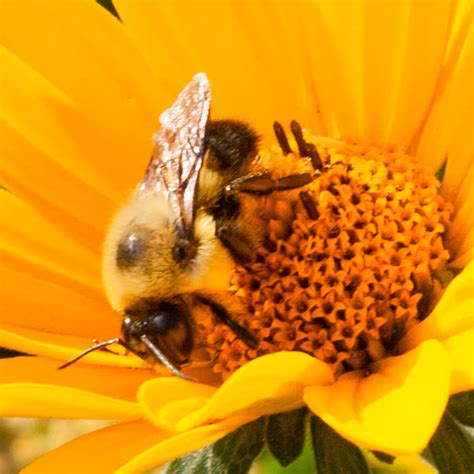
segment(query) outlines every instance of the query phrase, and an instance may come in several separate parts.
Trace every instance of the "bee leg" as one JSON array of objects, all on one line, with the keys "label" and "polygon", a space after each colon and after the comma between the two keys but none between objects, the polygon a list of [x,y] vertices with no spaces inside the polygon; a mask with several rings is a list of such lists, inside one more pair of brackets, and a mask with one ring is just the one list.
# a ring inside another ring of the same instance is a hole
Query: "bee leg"
[{"label": "bee leg", "polygon": [[141,334],[140,339],[147,347],[160,362],[166,367],[175,375],[183,379],[190,381],[196,381],[195,379],[182,373],[176,365],[170,361],[168,357],[164,353],[163,351],[158,348],[156,344],[155,344],[148,338],[146,334]]},{"label": "bee leg", "polygon": [[227,326],[250,348],[256,350],[258,347],[258,340],[246,329],[233,320],[231,315],[227,309],[222,305],[213,300],[209,297],[201,294],[196,294],[197,300],[211,309],[211,310],[220,321]]},{"label": "bee leg", "polygon": [[319,218],[319,214],[315,200],[312,197],[309,193],[305,191],[301,191],[299,194],[300,199],[306,211],[309,218],[313,220],[317,220]]},{"label": "bee leg", "polygon": [[71,360],[65,363],[58,367],[58,371],[68,367],[76,362],[81,359],[88,354],[92,352],[106,347],[113,344],[119,344],[126,348],[127,347],[124,341],[119,338],[115,338],[109,340],[94,344],[94,345],[88,348],[78,355]]},{"label": "bee leg", "polygon": [[231,254],[234,260],[240,265],[244,265],[252,262],[255,258],[257,242],[252,240],[252,231],[242,229],[242,224],[235,220],[231,220],[229,221],[225,221],[217,222],[216,231],[216,235]]},{"label": "bee leg", "polygon": [[262,195],[271,193],[275,191],[280,191],[289,190],[302,187],[312,182],[314,178],[312,174],[308,173],[296,174],[277,179],[272,178],[271,173],[265,172],[267,173],[258,173],[246,175],[235,179],[225,187],[225,192],[229,195],[237,193],[244,193]]}]

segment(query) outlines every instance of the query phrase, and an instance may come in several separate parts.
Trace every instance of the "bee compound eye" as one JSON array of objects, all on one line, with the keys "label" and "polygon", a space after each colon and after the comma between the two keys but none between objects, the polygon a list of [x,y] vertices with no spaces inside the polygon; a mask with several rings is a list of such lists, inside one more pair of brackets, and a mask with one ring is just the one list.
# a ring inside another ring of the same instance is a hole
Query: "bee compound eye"
[{"label": "bee compound eye", "polygon": [[192,259],[195,254],[197,247],[197,243],[193,240],[181,239],[172,247],[172,257],[176,263],[186,264]]},{"label": "bee compound eye", "polygon": [[173,253],[173,258],[177,263],[181,262],[186,259],[187,255],[187,248],[185,244],[180,242],[174,246],[172,251]]},{"label": "bee compound eye", "polygon": [[141,229],[140,230],[132,232],[126,235],[119,241],[117,249],[116,258],[117,266],[121,269],[130,269],[138,265],[148,248],[151,234],[147,229]]},{"label": "bee compound eye", "polygon": [[164,313],[160,313],[162,314],[157,314],[153,316],[149,319],[149,328],[155,332],[162,334],[164,334],[169,331],[177,327],[177,320],[175,316],[170,314]]}]

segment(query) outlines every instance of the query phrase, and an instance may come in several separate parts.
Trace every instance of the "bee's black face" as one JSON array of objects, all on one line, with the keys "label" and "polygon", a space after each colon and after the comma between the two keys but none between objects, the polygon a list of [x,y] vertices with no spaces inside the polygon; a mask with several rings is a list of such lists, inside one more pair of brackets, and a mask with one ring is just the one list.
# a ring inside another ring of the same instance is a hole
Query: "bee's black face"
[{"label": "bee's black face", "polygon": [[142,338],[144,336],[174,365],[178,367],[189,358],[192,348],[192,339],[191,316],[185,304],[178,302],[150,301],[142,301],[138,306],[128,309],[122,325],[122,332],[124,341],[129,348],[139,356],[148,361],[152,360],[156,361],[156,357],[152,354]]}]

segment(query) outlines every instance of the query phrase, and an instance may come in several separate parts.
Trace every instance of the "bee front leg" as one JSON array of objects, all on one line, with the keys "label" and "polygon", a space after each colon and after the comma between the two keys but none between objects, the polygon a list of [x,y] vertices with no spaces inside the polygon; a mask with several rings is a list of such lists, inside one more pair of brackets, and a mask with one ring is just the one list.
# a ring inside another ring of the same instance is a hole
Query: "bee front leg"
[{"label": "bee front leg", "polygon": [[281,178],[276,179],[272,178],[271,173],[266,172],[264,173],[256,173],[243,176],[235,179],[224,188],[227,195],[232,195],[238,193],[244,193],[262,195],[269,194],[275,191],[281,191],[294,189],[302,187],[312,182],[314,178],[311,173],[294,174]]},{"label": "bee front leg", "polygon": [[205,294],[197,293],[195,295],[200,303],[207,306],[220,321],[227,326],[250,348],[256,350],[258,347],[258,340],[245,328],[233,320],[231,314],[226,307]]},{"label": "bee front leg", "polygon": [[231,254],[233,258],[238,264],[243,265],[250,263],[254,261],[258,244],[258,242],[255,238],[255,233],[246,228],[245,224],[235,218],[231,220],[221,220],[216,222],[216,235],[222,243],[228,250]]}]

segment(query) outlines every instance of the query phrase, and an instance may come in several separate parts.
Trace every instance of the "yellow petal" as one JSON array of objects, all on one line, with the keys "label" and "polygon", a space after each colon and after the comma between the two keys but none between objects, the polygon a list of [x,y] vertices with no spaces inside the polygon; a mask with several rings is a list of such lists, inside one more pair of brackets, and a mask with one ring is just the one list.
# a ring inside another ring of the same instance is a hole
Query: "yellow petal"
[{"label": "yellow petal", "polygon": [[468,205],[468,203],[472,203],[473,196],[472,184],[474,177],[474,156],[471,156],[470,162],[462,179],[459,186],[456,190],[457,191],[455,200],[453,202],[457,213],[461,212],[464,205]]},{"label": "yellow petal", "polygon": [[[52,358],[58,360],[58,367],[63,362],[69,361],[93,344],[92,338],[90,339],[19,328],[5,325],[0,331],[0,345],[12,349],[29,354],[39,355]],[[146,367],[145,362],[136,356],[131,354],[123,355],[115,355],[102,351],[94,351],[76,363],[82,365],[90,364],[123,367]],[[117,350],[121,351],[120,345]]]},{"label": "yellow petal", "polygon": [[461,270],[469,264],[474,258],[474,230],[468,237],[468,243],[470,243],[473,245],[466,245],[470,248],[463,252],[459,252],[455,260],[450,262],[449,266],[453,269],[457,270]]},{"label": "yellow petal", "polygon": [[219,420],[237,416],[249,416],[256,417],[288,410],[302,405],[302,395],[304,387],[308,385],[331,384],[334,380],[332,372],[326,364],[306,354],[298,352],[280,352],[255,359],[239,369],[216,391],[201,385],[192,390],[190,383],[182,382],[182,386],[189,386],[190,397],[183,397],[176,403],[171,402],[160,407],[153,400],[153,391],[161,401],[168,388],[169,380],[159,379],[145,385],[140,394],[140,401],[147,406],[145,410],[154,421],[177,430],[185,430],[213,420]]},{"label": "yellow petal", "polygon": [[[30,275],[34,274],[45,280],[58,282],[83,290],[87,289],[95,295],[102,290],[100,270],[100,260],[98,256],[63,233],[54,225],[46,220],[34,209],[9,192],[0,192],[0,207],[2,211],[2,218],[0,222],[0,250],[6,254],[2,258],[3,265],[9,268],[17,268]],[[5,258],[10,258],[9,264],[5,264]]]},{"label": "yellow petal", "polygon": [[33,417],[79,419],[115,419],[130,420],[142,418],[143,412],[139,404],[102,395],[92,392],[74,388],[46,384],[26,383],[12,383],[1,385],[0,412],[2,417]]},{"label": "yellow petal", "polygon": [[138,388],[146,381],[157,376],[153,370],[136,370],[124,368],[102,367],[76,364],[64,370],[58,370],[59,363],[57,360],[40,357],[16,357],[16,358],[0,360],[0,384],[23,383],[29,383],[74,388],[128,401],[136,401]]},{"label": "yellow petal", "polygon": [[[103,235],[117,203],[123,201],[131,189],[142,177],[150,154],[152,133],[156,128],[155,119],[138,130],[140,143],[134,143],[131,116],[122,113],[123,123],[120,128],[105,130],[91,118],[86,116],[72,100],[54,85],[9,51],[0,45],[0,60],[2,64],[1,154],[2,166],[1,181],[8,189],[37,207],[51,219],[56,218],[65,232],[89,246],[95,252],[99,254]],[[42,184],[31,188],[31,184],[38,181],[40,175]],[[122,143],[118,137],[127,142]]]},{"label": "yellow petal", "polygon": [[474,389],[474,327],[459,334],[447,338],[443,343],[448,353],[451,366],[451,387],[450,392],[453,393]]},{"label": "yellow petal", "polygon": [[135,422],[122,423],[89,433],[74,440],[44,455],[28,466],[21,472],[25,474],[40,474],[66,472],[72,474],[97,474],[112,473],[135,456],[166,439],[169,434],[144,421],[133,421]]},{"label": "yellow petal", "polygon": [[363,42],[360,28],[364,21],[364,6],[362,2],[350,2],[345,4],[343,8],[338,8],[330,2],[307,2],[308,7],[300,12],[300,26],[304,40],[304,46],[307,56],[306,60],[313,75],[314,82],[311,86],[316,92],[320,105],[318,109],[326,119],[330,134],[353,138],[362,136],[362,108],[363,104],[360,62]]},{"label": "yellow petal", "polygon": [[[453,260],[454,261],[449,263],[450,268],[456,268],[461,269],[474,259],[473,248],[474,250],[474,222],[472,218],[468,218],[462,226],[464,228],[455,236],[453,232],[449,232],[452,241],[448,241],[448,248],[451,252]],[[455,246],[451,246],[451,242],[456,241]],[[474,211],[474,207],[469,210]],[[464,261],[464,265],[459,265]]]},{"label": "yellow petal", "polygon": [[[261,131],[267,130],[273,118],[281,122],[287,128],[291,120],[296,119],[307,129],[316,135],[329,135],[332,129],[328,123],[328,114],[319,107],[319,101],[317,92],[314,87],[317,71],[312,70],[307,60],[308,54],[305,35],[301,26],[302,19],[306,17],[306,12],[313,7],[307,2],[276,2],[255,1],[251,2],[234,2],[232,6],[242,26],[251,38],[252,45],[264,78],[269,84],[265,89],[265,93],[272,94],[278,99],[271,101],[270,108],[266,111],[268,116]],[[241,116],[249,116],[251,110]],[[272,136],[271,143],[276,142]]]},{"label": "yellow petal", "polygon": [[[271,136],[271,127],[274,120],[281,120],[287,125],[290,120],[295,118],[301,120],[311,114],[313,119],[303,125],[317,124],[318,109],[310,80],[315,73],[306,64],[307,52],[299,23],[304,16],[304,9],[308,4],[297,2],[234,2],[227,0],[216,2],[138,2],[124,0],[114,2],[126,28],[138,45],[158,76],[172,78],[172,92],[173,96],[187,83],[192,75],[202,70],[210,77],[213,101],[213,113],[215,117],[233,117],[248,120],[262,133]],[[253,12],[253,8],[259,8],[263,16],[259,17]]]},{"label": "yellow petal", "polygon": [[400,356],[383,360],[377,367],[375,373],[366,377],[361,373],[350,372],[341,376],[334,385],[326,387],[309,387],[305,390],[304,399],[311,410],[340,434],[359,446],[372,450],[379,450],[396,456],[420,452],[426,446],[435,430],[446,406],[449,394],[450,367],[448,357],[442,345],[436,341],[426,341],[412,351]]},{"label": "yellow petal", "polygon": [[[49,220],[57,225],[62,231],[99,255],[105,230],[105,224],[112,212],[113,204],[96,190],[92,189],[89,183],[76,176],[73,169],[67,169],[54,161],[51,157],[31,143],[25,137],[5,123],[0,120],[0,158],[2,165],[0,169],[0,180],[9,190],[35,207]],[[41,174],[41,186],[31,186],[37,179]]]},{"label": "yellow petal", "polygon": [[426,319],[412,329],[408,333],[402,340],[399,346],[402,352],[409,350],[425,340],[432,339],[443,341],[448,338],[474,327],[474,298],[472,290],[474,282],[474,261],[471,261],[464,269],[449,285],[433,311]]},{"label": "yellow petal", "polygon": [[[390,3],[390,8],[384,8],[386,15],[392,15],[395,5],[403,4],[408,11],[403,23],[399,26],[404,32],[398,45],[398,53],[402,53],[398,57],[400,68],[397,72],[394,86],[397,90],[390,105],[392,112],[389,117],[389,143],[405,146],[416,135],[429,107],[436,90],[437,82],[443,63],[450,32],[451,20],[455,4],[451,2],[415,2],[406,0]],[[383,50],[376,47],[378,51],[378,56],[384,58],[388,64],[393,60]],[[378,63],[378,67],[383,70],[386,63]],[[385,35],[386,40],[390,43],[390,38]],[[371,97],[369,88],[367,97]],[[380,70],[376,72],[373,74],[381,74]],[[383,22],[379,27],[384,28]],[[379,3],[381,9],[384,6]]]},{"label": "yellow petal", "polygon": [[203,447],[216,441],[242,425],[254,420],[248,417],[235,417],[230,419],[203,427],[199,427],[169,438],[140,454],[116,471],[117,474],[134,474],[138,472],[144,472]]},{"label": "yellow petal", "polygon": [[[82,143],[75,141],[75,137],[68,134],[68,125],[70,121],[75,119],[76,126],[80,113],[70,99],[52,84],[38,74],[4,47],[0,44],[0,59],[2,63],[2,102],[1,117],[6,129],[10,128],[18,133],[34,146],[67,168],[74,169],[75,174],[82,179],[87,181],[96,189],[103,191],[107,197],[111,197],[110,187],[106,179],[106,175],[101,176],[95,171],[93,161],[83,154],[81,148]],[[8,166],[15,166],[15,161],[9,162],[8,157],[1,157]],[[95,137],[91,136],[90,140],[95,142]]]},{"label": "yellow petal", "polygon": [[0,265],[0,299],[2,310],[0,316],[0,323],[2,327],[13,326],[27,329],[86,338],[108,339],[119,334],[120,326],[120,316],[111,310],[103,295],[92,294],[88,296],[58,284],[44,280],[37,276],[2,268],[3,261]]},{"label": "yellow petal", "polygon": [[472,2],[457,2],[456,11],[458,27],[454,28],[450,39],[451,43],[450,51],[445,60],[445,65],[438,80],[438,86],[433,98],[433,103],[422,132],[418,146],[417,155],[421,161],[437,170],[447,157],[447,165],[443,181],[442,192],[451,202],[455,202],[457,192],[465,178],[466,173],[472,161],[474,148],[474,141],[472,135],[472,106],[474,97],[471,85],[473,76],[472,51]]},{"label": "yellow petal", "polygon": [[[445,1],[434,4],[405,1],[384,3],[370,1],[354,2],[315,2],[315,11],[301,18],[301,24],[307,36],[308,59],[315,73],[314,78],[315,86],[324,115],[330,109],[339,132],[344,136],[376,143],[408,145],[420,124],[435,89],[437,76],[443,60],[448,33],[451,6]],[[421,49],[426,51],[422,58],[416,52]]]},{"label": "yellow petal", "polygon": [[474,180],[474,156],[473,163],[466,175],[466,179],[462,185],[462,189],[458,190],[457,199],[458,200],[452,222],[449,228],[447,238],[447,243],[453,259],[457,258],[474,246],[474,188],[472,184]]},{"label": "yellow petal", "polygon": [[[61,91],[75,103],[80,105],[84,112],[109,129],[115,131],[116,138],[128,148],[131,143],[137,144],[143,140],[143,132],[148,129],[147,141],[151,132],[148,128],[155,122],[157,115],[165,104],[160,99],[160,87],[143,58],[130,40],[122,24],[95,2],[80,0],[65,3],[52,0],[33,2],[26,0],[7,0],[2,3],[2,19],[1,42],[14,54]],[[26,18],[25,11],[29,13]]]},{"label": "yellow petal", "polygon": [[176,429],[174,425],[176,418],[181,418],[189,414],[202,407],[211,397],[215,393],[216,388],[199,383],[190,382],[174,377],[168,377],[161,379],[156,378],[145,383],[141,386],[137,397],[139,402],[143,407],[146,416],[156,424],[171,430]]}]

